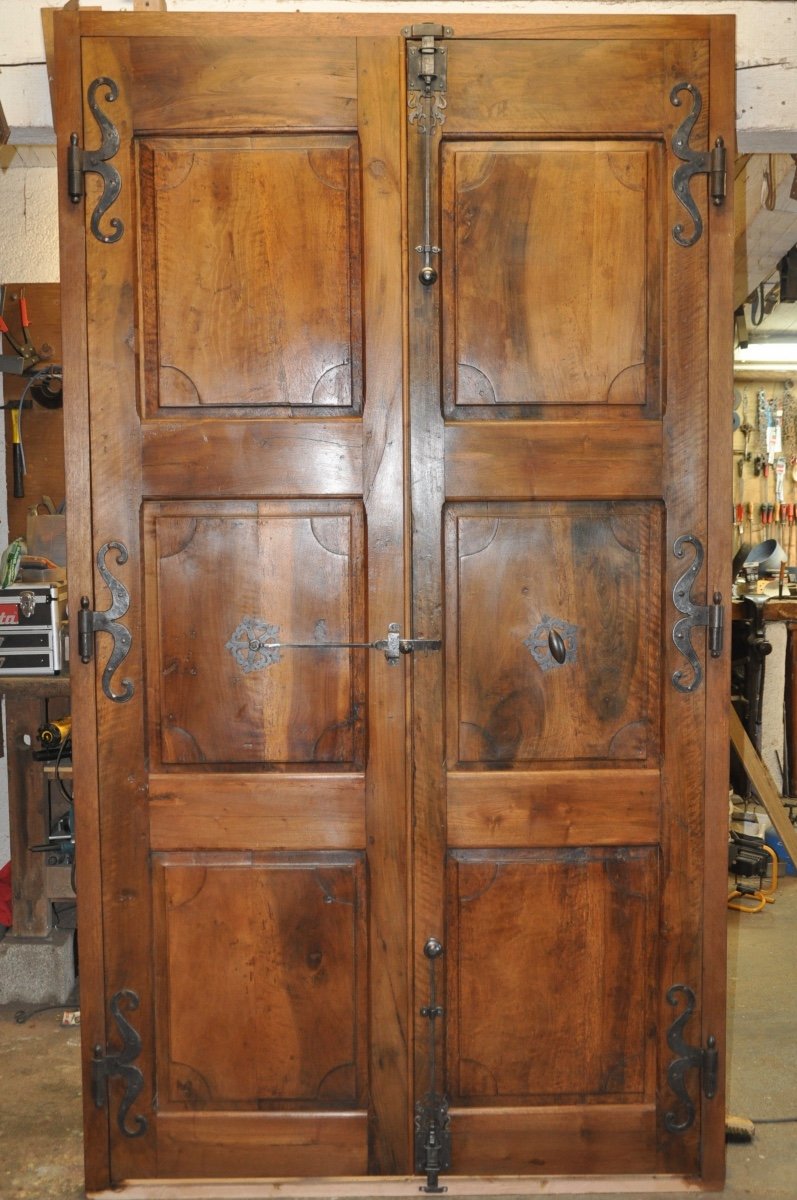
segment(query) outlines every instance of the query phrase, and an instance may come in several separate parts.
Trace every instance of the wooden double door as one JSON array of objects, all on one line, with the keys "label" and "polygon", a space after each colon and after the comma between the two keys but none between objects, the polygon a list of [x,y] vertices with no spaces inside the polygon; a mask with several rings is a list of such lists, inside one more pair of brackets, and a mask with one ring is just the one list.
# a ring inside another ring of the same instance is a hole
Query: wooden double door
[{"label": "wooden double door", "polygon": [[674,169],[732,131],[732,26],[728,20],[468,17],[403,30],[401,17],[121,15],[70,11],[58,15],[59,133],[85,174],[85,199],[62,207],[68,384],[72,636],[94,667],[73,660],[88,1186],[169,1180],[399,1177],[407,1194],[447,1176],[529,1177],[667,1174],[716,1185],[722,1177],[723,1101],[704,1098],[722,1037],[723,660],[709,658],[704,629],[673,638],[675,622],[724,586],[727,506],[715,443],[725,444],[730,213],[710,210],[705,173],[687,181],[691,215],[672,189]]}]

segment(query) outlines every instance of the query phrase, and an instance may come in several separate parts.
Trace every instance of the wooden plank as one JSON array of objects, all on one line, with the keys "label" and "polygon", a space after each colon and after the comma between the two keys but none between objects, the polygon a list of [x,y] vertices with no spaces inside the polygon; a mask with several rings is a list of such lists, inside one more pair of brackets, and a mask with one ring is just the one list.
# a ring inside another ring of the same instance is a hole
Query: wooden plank
[{"label": "wooden plank", "polygon": [[[457,35],[482,38],[533,37],[542,39],[575,40],[586,38],[643,41],[661,38],[677,41],[687,41],[708,37],[710,18],[700,15],[646,15],[644,23],[633,16],[568,14],[564,15],[526,15],[513,13],[508,16],[502,12],[495,14],[458,14]],[[185,13],[151,14],[133,23],[127,13],[87,11],[83,16],[84,32],[90,36],[145,38],[170,36],[212,38],[219,33],[218,13]],[[398,5],[395,10],[378,13],[312,13],[312,35],[328,34],[371,36],[399,34],[404,15]],[[301,36],[307,33],[307,13],[224,13],[225,33],[250,38],[265,33]],[[436,18],[442,22],[447,18],[444,14]],[[430,9],[429,18],[434,20],[434,11]]]},{"label": "wooden plank", "polygon": [[365,777],[348,774],[292,776],[200,773],[195,775],[155,774],[150,776],[150,825],[152,849],[163,850],[195,846],[217,849],[300,849],[310,844],[320,849],[364,848],[365,844]]},{"label": "wooden plank", "polygon": [[448,817],[449,843],[454,847],[493,846],[643,845],[658,842],[659,830],[660,773],[654,770],[590,770],[452,773],[448,775]]},{"label": "wooden plank", "polygon": [[[145,766],[142,761],[145,714],[143,607],[144,576],[140,539],[141,473],[137,449],[140,439],[140,420],[133,397],[137,394],[137,364],[128,342],[137,320],[137,296],[130,282],[136,277],[135,198],[132,155],[133,121],[131,99],[134,89],[126,40],[81,39],[82,80],[108,75],[120,88],[112,116],[120,138],[120,150],[114,160],[122,180],[121,190],[102,228],[112,219],[121,221],[125,232],[115,243],[100,242],[90,231],[89,219],[102,186],[96,177],[87,180],[85,204],[78,205],[85,228],[87,345],[90,368],[90,417],[87,423],[91,462],[92,530],[95,550],[111,540],[126,546],[128,561],[119,565],[112,554],[109,567],[130,593],[130,605],[123,621],[130,634],[130,650],[121,673],[135,689],[127,703],[113,703],[99,691],[96,709],[103,897],[102,913],[105,935],[105,997],[132,988],[141,1001],[131,1020],[143,1044],[137,1064],[146,1079],[153,1079],[156,1049],[152,988],[150,866],[146,843],[149,821]],[[109,1124],[113,1176],[119,1178],[154,1174],[155,1140],[151,1113],[147,1132],[138,1138],[126,1138],[116,1122]],[[85,591],[95,609],[107,607],[108,589],[97,572]],[[99,650],[89,670],[99,685],[105,659],[100,656]],[[93,121],[86,107],[83,118]],[[73,613],[80,603],[70,602]]]},{"label": "wooden plank", "polygon": [[[535,499],[561,494],[563,484],[561,462],[570,459],[579,465],[567,478],[568,499],[621,499],[659,497],[662,491],[662,429],[659,421],[628,421],[621,427],[609,419],[602,421],[583,420],[532,422],[459,422],[445,427],[446,498]],[[501,460],[501,472],[495,472],[496,454]]]},{"label": "wooden plank", "polygon": [[[621,1172],[626,1164],[637,1170],[646,1163],[654,1171],[656,1154],[657,1118],[655,1104],[593,1105],[516,1109],[504,1108],[452,1109],[452,1156],[459,1170],[484,1170],[489,1163],[496,1174],[505,1174],[509,1162],[513,1174],[545,1175],[546,1170],[555,1170],[555,1164],[567,1161],[573,1172]],[[535,1129],[535,1137],[529,1138],[529,1128]]]},{"label": "wooden plank", "polygon": [[731,742],[738,754],[744,768],[793,863],[797,864],[797,832],[791,823],[776,786],[768,769],[757,752],[733,707],[729,705],[729,722]]},{"label": "wooden plank", "polygon": [[[142,429],[142,486],[145,497],[169,497],[175,462],[191,462],[194,466],[195,496],[251,497],[296,495],[305,492],[318,495],[350,495],[359,492],[362,469],[362,422],[358,420],[339,420],[304,422],[300,420],[212,418],[144,422]],[[234,475],[229,472],[229,462],[237,464]]]},{"label": "wooden plank", "polygon": [[[338,1200],[342,1196],[370,1200],[377,1196],[418,1198],[419,1176],[387,1176],[368,1179],[345,1177],[304,1178],[295,1181],[281,1180],[272,1183],[256,1180],[234,1183],[203,1183],[188,1179],[146,1182],[126,1182],[124,1188],[125,1200],[275,1200],[282,1197],[298,1200]],[[558,1195],[568,1200],[574,1195],[601,1195],[611,1197],[627,1194],[631,1197],[660,1193],[694,1195],[704,1190],[694,1178],[675,1175],[606,1175],[580,1174],[543,1177],[445,1176],[452,1195],[473,1197],[502,1196],[515,1200],[522,1189],[523,1196]],[[119,1200],[119,1190],[91,1192],[92,1200]]]},{"label": "wooden plank", "polygon": [[43,779],[41,765],[32,758],[32,742],[45,714],[44,699],[35,697],[9,698],[6,708],[7,751],[9,771],[8,788],[12,872],[13,922],[9,937],[47,937],[53,928],[52,911],[46,888],[46,854],[31,852],[30,846],[46,842],[49,832],[47,786]]},{"label": "wooden plank", "polygon": [[[80,956],[85,1184],[89,1191],[110,1185],[108,1134],[108,1109],[96,1107],[91,1094],[91,1062],[93,1045],[106,1043],[102,901],[102,863],[99,822],[95,673],[89,666],[77,669],[72,685],[75,794],[81,797],[75,807],[76,841],[82,846],[77,918],[80,931]],[[87,282],[83,207],[63,202],[59,205],[60,275],[62,287],[70,302],[62,308],[63,366],[69,385],[65,397],[65,479],[68,502],[68,572],[71,646],[78,646],[77,621],[81,596],[93,594],[93,554],[88,426],[89,422],[86,301]],[[58,187],[61,198],[67,195],[66,160],[71,131],[82,130],[82,75],[80,57],[80,14],[73,9],[54,13],[56,103],[54,108],[58,148]]]},{"label": "wooden plank", "polygon": [[[357,42],[358,112],[362,159],[365,329],[364,357],[367,373],[362,490],[366,505],[369,639],[381,638],[391,621],[406,623],[405,579],[408,545],[405,511],[403,238],[402,151],[403,124],[394,117],[401,109],[401,67],[404,48],[399,39],[374,39]],[[369,726],[369,757],[366,780],[366,826],[371,892],[369,916],[370,1058],[371,1095],[369,1169],[375,1175],[408,1169],[412,1151],[412,1111],[409,955],[409,855],[411,806],[407,801],[406,737],[408,710],[406,663],[396,670],[374,653],[368,660]]]},{"label": "wooden plank", "polygon": [[[727,703],[731,634],[728,630],[725,651],[720,659],[706,658],[706,706],[708,714],[705,755],[703,936],[705,949],[702,982],[702,1046],[710,1036],[716,1037],[720,1065],[716,1096],[711,1100],[702,1099],[702,1174],[705,1188],[720,1190],[725,1178],[726,955],[727,937],[727,861],[728,735],[724,715]],[[731,204],[711,208],[708,220],[709,254],[708,293],[709,298],[708,529],[706,597],[727,586],[727,565],[732,556],[730,524],[722,517],[728,510],[731,491],[731,467],[725,439],[725,402],[733,387],[731,332],[727,316],[731,308],[734,213]],[[734,20],[721,17],[713,22],[710,67],[711,91],[710,95],[711,123],[709,143],[734,127]]]},{"label": "wooden plank", "polygon": [[[672,1009],[666,1002],[666,989],[677,980],[699,988],[704,967],[704,943],[701,933],[703,900],[706,704],[704,688],[681,694],[670,682],[674,672],[687,666],[664,627],[662,634],[661,692],[663,703],[662,738],[666,751],[662,765],[661,926],[666,932],[659,945],[659,987],[657,1016],[661,1039],[657,1065],[657,1086],[662,1105],[668,1104],[666,1032],[672,1022]],[[667,185],[664,218],[667,243],[663,284],[666,301],[662,335],[663,375],[667,381],[666,408],[663,423],[663,498],[665,505],[665,529],[662,541],[663,596],[670,597],[688,562],[676,557],[672,549],[679,535],[689,533],[707,544],[708,365],[709,332],[706,293],[709,264],[707,235],[688,248],[675,245],[671,231],[684,213],[671,187]],[[673,43],[668,47],[660,116],[666,145],[670,144],[683,118],[683,111],[669,103],[670,90],[686,78],[701,90],[705,104],[710,81],[708,41],[687,47]],[[683,1134],[668,1134],[660,1115],[658,1169],[700,1173],[700,1130],[697,1124]],[[665,612],[671,630],[677,612],[668,602]],[[706,138],[708,113],[703,109],[704,127],[696,129],[696,137]],[[696,637],[697,654],[705,655],[703,643]],[[705,196],[699,206],[705,215]],[[686,222],[687,236],[693,227]]]},{"label": "wooden plank", "polygon": [[[357,115],[355,46],[351,40],[314,37],[305,18],[298,36],[285,35],[279,43],[263,44],[260,54],[252,55],[257,22],[255,14],[248,14],[245,31],[225,14],[224,37],[219,36],[218,14],[206,38],[192,37],[190,28],[180,29],[173,13],[165,17],[144,17],[149,30],[160,25],[166,37],[129,38],[131,61],[135,75],[134,122],[137,129],[195,132],[208,126],[208,94],[213,95],[215,129],[244,133],[263,128],[303,131],[354,129]],[[175,36],[184,35],[178,54],[192,62],[192,79],[174,70]],[[296,88],[297,77],[313,79],[313,88]],[[123,33],[133,34],[133,22],[127,21]]]},{"label": "wooden plank", "polygon": [[274,1163],[274,1175],[296,1175],[298,1163],[309,1174],[345,1173],[365,1174],[367,1167],[367,1116],[366,1112],[302,1113],[197,1112],[175,1113],[164,1112],[158,1117],[158,1168],[163,1175],[221,1177],[256,1175],[265,1154]]}]

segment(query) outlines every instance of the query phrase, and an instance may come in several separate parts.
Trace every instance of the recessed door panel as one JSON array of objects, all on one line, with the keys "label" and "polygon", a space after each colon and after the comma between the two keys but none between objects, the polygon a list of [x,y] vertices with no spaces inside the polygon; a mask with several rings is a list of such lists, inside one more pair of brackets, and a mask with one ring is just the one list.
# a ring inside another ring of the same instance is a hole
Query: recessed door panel
[{"label": "recessed door panel", "polygon": [[[364,642],[364,520],[359,503],[332,502],[166,505],[146,509],[145,551],[152,556],[151,590],[153,676],[159,695],[153,738],[153,754],[164,764],[245,764],[262,769],[281,767],[361,769],[364,762],[365,663],[363,650],[324,648],[327,643]],[[210,712],[200,699],[210,691],[220,707]],[[283,648],[275,643],[298,643]]]},{"label": "recessed door panel", "polygon": [[449,859],[449,1044],[451,1101],[456,1105],[624,1103],[651,1101],[655,1084],[655,1051],[651,1022],[655,1001],[656,853],[650,848],[601,850],[455,851]]},{"label": "recessed door panel", "polygon": [[[161,1063],[159,1098],[161,1110],[277,1111],[288,1104],[315,1110],[363,1107],[367,1075],[363,1017],[366,977],[365,901],[363,860],[357,855],[190,855],[159,856],[155,861],[162,956],[159,977],[159,1002],[168,1036]],[[220,1011],[236,1026],[233,1039]]]},{"label": "recessed door panel", "polygon": [[142,211],[142,251],[147,261],[142,300],[148,410],[222,406],[304,407],[353,411],[361,409],[361,366],[360,189],[357,141],[349,137],[146,140],[139,147]]},{"label": "recessed door panel", "polygon": [[643,763],[658,751],[658,698],[655,682],[658,670],[660,615],[660,510],[652,505],[538,503],[531,505],[496,505],[453,505],[447,511],[447,657],[450,764],[505,767],[593,761]]},{"label": "recessed door panel", "polygon": [[495,142],[447,143],[442,151],[443,230],[446,253],[443,283],[444,396],[447,415],[495,416],[534,411],[534,405],[576,407],[626,406],[649,415],[659,410],[660,221],[657,148],[648,142]]}]

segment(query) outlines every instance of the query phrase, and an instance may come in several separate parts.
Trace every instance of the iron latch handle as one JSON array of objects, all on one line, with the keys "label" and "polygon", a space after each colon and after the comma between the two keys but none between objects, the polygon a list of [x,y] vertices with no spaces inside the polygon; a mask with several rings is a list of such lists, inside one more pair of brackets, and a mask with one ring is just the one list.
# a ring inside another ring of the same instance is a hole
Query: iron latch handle
[{"label": "iron latch handle", "polygon": [[382,651],[389,665],[396,665],[402,656],[417,651],[433,651],[442,649],[442,640],[420,638],[403,638],[399,623],[389,623],[387,638],[368,642],[330,641],[325,638],[325,623],[322,619],[317,624],[318,637],[313,641],[303,642],[279,641],[279,627],[264,618],[245,616],[239,624],[225,645],[245,674],[267,668],[279,662],[281,651],[285,649],[331,650],[350,649],[361,649]]},{"label": "iron latch handle", "polygon": [[341,649],[355,648],[370,649],[384,652],[387,661],[394,665],[402,654],[409,654],[417,650],[440,650],[442,642],[425,639],[401,638],[398,626],[390,625],[387,639],[382,639],[371,642],[315,642],[299,643],[270,641],[263,644],[280,649]]}]

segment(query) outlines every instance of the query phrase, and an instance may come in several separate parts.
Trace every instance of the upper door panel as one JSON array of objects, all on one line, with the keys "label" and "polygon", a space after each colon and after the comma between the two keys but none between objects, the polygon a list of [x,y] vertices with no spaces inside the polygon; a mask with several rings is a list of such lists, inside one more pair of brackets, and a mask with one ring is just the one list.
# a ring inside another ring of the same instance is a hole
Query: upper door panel
[{"label": "upper door panel", "polygon": [[357,138],[288,135],[276,138],[145,139],[138,148],[139,183],[141,199],[142,299],[146,410],[224,406],[360,412],[361,408],[362,317],[361,313],[360,176]]}]

